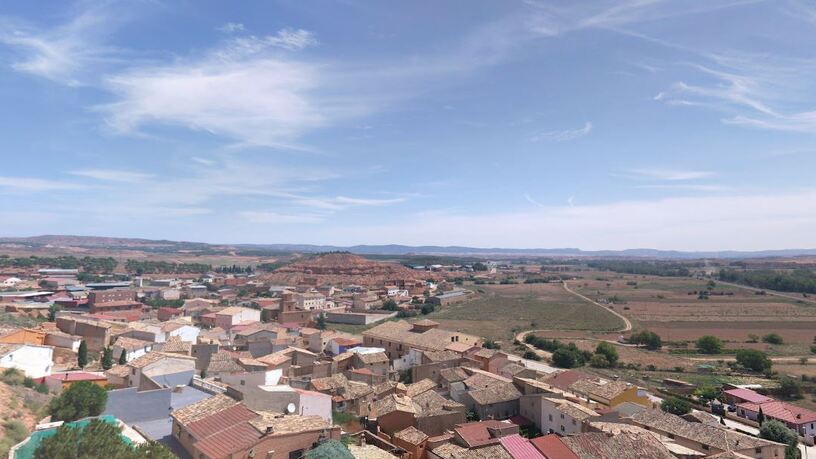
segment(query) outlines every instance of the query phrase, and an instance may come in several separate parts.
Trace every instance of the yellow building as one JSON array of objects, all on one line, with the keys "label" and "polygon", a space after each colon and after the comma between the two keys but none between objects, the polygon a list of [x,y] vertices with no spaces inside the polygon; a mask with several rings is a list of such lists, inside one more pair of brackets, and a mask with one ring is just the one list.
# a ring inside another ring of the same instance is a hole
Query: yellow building
[{"label": "yellow building", "polygon": [[24,344],[43,345],[45,340],[46,333],[44,331],[25,328],[13,330],[4,333],[0,329],[0,343],[11,344]]}]

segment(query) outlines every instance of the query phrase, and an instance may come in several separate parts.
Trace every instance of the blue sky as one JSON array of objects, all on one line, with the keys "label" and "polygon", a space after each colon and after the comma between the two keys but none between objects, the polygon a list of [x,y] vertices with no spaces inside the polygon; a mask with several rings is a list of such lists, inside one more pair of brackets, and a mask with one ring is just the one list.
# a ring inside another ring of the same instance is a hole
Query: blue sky
[{"label": "blue sky", "polygon": [[816,153],[816,7],[806,1],[515,1],[309,2],[290,0],[246,2],[167,1],[50,3],[4,2],[0,17],[0,235],[79,234],[235,243],[426,244],[508,247],[651,248],[689,250],[815,248],[816,192],[813,179]]}]

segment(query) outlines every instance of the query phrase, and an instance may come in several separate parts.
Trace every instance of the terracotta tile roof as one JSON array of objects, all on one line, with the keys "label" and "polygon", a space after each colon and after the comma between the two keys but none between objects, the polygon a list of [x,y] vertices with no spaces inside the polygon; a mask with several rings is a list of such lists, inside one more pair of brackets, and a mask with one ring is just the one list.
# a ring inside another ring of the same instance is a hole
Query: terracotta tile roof
[{"label": "terracotta tile roof", "polygon": [[498,443],[498,438],[490,431],[501,431],[507,429],[516,429],[507,433],[513,433],[518,431],[516,426],[510,423],[493,420],[485,420],[487,421],[465,423],[456,425],[454,430],[463,441],[470,447],[476,447],[494,443]]},{"label": "terracotta tile roof", "polygon": [[515,384],[500,382],[481,389],[471,390],[468,393],[475,402],[480,405],[487,405],[505,402],[519,399],[522,395],[515,386]]},{"label": "terracotta tile roof", "polygon": [[311,386],[317,391],[321,392],[326,391],[331,391],[347,387],[349,380],[342,374],[335,374],[335,375],[328,377],[311,379]]},{"label": "terracotta tile roof", "polygon": [[473,355],[477,357],[489,359],[498,354],[498,351],[494,349],[483,348],[479,348],[477,351],[472,354]]},{"label": "terracotta tile roof", "polygon": [[290,415],[284,415],[280,413],[268,412],[258,412],[259,416],[248,422],[260,433],[270,432],[266,436],[286,435],[292,433],[316,431],[326,429],[332,426],[319,416],[313,415],[306,416],[294,414]]},{"label": "terracotta tile roof", "polygon": [[455,401],[447,399],[441,395],[434,391],[430,390],[422,393],[412,398],[413,403],[420,408],[420,416],[431,416],[450,411],[464,411],[465,406]]},{"label": "terracotta tile roof", "polygon": [[759,404],[751,403],[742,403],[737,405],[737,407],[756,412],[761,408],[765,417],[779,420],[791,424],[797,425],[816,421],[816,412],[781,401],[773,401]]},{"label": "terracotta tile roof", "polygon": [[126,364],[130,367],[135,368],[142,368],[153,363],[166,358],[176,359],[195,360],[195,358],[178,354],[167,354],[160,352],[152,351]]},{"label": "terracotta tile roof", "polygon": [[396,411],[400,411],[415,414],[419,413],[421,410],[410,398],[402,395],[392,394],[374,402],[372,405],[372,415],[376,417],[382,416]]},{"label": "terracotta tile roof", "polygon": [[242,422],[224,430],[223,430],[195,443],[195,447],[208,458],[213,459],[225,459],[231,457],[232,453],[249,448],[256,444],[262,435],[252,426],[247,422]]},{"label": "terracotta tile roof", "polygon": [[567,445],[562,442],[561,437],[555,434],[549,434],[543,436],[531,439],[530,441],[534,446],[537,449],[549,459],[580,459]]},{"label": "terracotta tile roof", "polygon": [[187,425],[238,404],[237,401],[226,395],[220,394],[200,401],[174,411],[171,416],[183,425]]},{"label": "terracotta tile roof", "polygon": [[447,344],[444,349],[447,350],[458,353],[464,353],[475,347],[473,344],[469,344],[457,342]]},{"label": "terracotta tile roof", "polygon": [[130,367],[126,365],[120,365],[112,367],[111,369],[105,371],[106,375],[119,377],[122,378],[127,377],[130,373]]},{"label": "terracotta tile roof", "polygon": [[113,343],[116,345],[129,351],[150,347],[154,344],[148,341],[134,338],[126,337],[120,337]]},{"label": "terracotta tile roof", "polygon": [[206,438],[216,433],[227,429],[236,424],[254,419],[260,416],[246,407],[242,404],[238,403],[230,407],[216,412],[187,425],[187,431],[192,434],[194,438],[198,440]]},{"label": "terracotta tile roof", "polygon": [[406,395],[410,397],[416,396],[424,392],[434,389],[437,385],[433,380],[426,378],[424,379],[406,386]]},{"label": "terracotta tile roof", "polygon": [[591,378],[591,376],[582,372],[574,370],[568,370],[538,379],[541,381],[552,386],[565,391],[568,391],[571,385],[578,381]]},{"label": "terracotta tile roof", "polygon": [[723,391],[723,393],[743,400],[747,402],[759,404],[771,401],[775,400],[774,399],[758,393],[752,390],[743,388],[737,388]]},{"label": "terracotta tile roof", "polygon": [[365,364],[390,363],[390,360],[385,352],[377,352],[373,353],[366,353],[362,354],[360,353],[356,353],[359,359]]},{"label": "terracotta tile roof", "polygon": [[585,394],[591,397],[595,397],[607,400],[611,400],[633,387],[632,384],[622,381],[613,381],[593,379],[585,379],[575,382],[570,386],[570,390],[580,394]]},{"label": "terracotta tile roof", "polygon": [[467,449],[452,443],[446,443],[433,449],[433,453],[437,456],[443,459],[514,459],[500,444],[492,445],[474,449]]},{"label": "terracotta tile roof", "polygon": [[605,433],[585,433],[562,438],[561,441],[581,458],[606,459],[621,459],[621,453],[625,451],[627,459],[676,459],[674,455],[655,437],[647,433],[634,434],[629,432],[610,436]]},{"label": "terracotta tile roof", "polygon": [[363,332],[363,336],[378,339],[388,340],[394,342],[398,342],[410,347],[422,350],[443,350],[458,337],[458,341],[475,343],[481,340],[479,337],[436,328],[430,329],[421,333],[412,331],[413,325],[405,321],[389,321],[381,324]]},{"label": "terracotta tile roof", "polygon": [[166,342],[160,345],[160,352],[180,353],[189,354],[192,347],[192,343],[182,341],[180,337],[176,336],[171,336]]},{"label": "terracotta tile roof", "polygon": [[469,376],[463,368],[459,367],[454,367],[440,370],[440,377],[449,383],[453,382],[462,381],[466,380]]},{"label": "terracotta tile roof", "polygon": [[440,362],[453,360],[457,360],[461,358],[460,354],[449,350],[442,350],[440,351],[424,351],[423,354],[429,361],[434,362]]},{"label": "terracotta tile roof", "polygon": [[66,382],[81,381],[88,381],[107,380],[106,376],[92,373],[82,372],[74,372],[70,373],[58,373],[47,376],[44,378]]},{"label": "terracotta tile roof", "polygon": [[408,427],[393,434],[395,438],[402,440],[413,445],[420,445],[429,438],[428,435],[419,430],[412,426]]},{"label": "terracotta tile roof", "polygon": [[662,431],[681,438],[691,439],[696,442],[708,445],[720,450],[728,450],[730,445],[740,444],[743,448],[751,448],[762,447],[775,444],[769,441],[753,437],[716,426],[707,424],[686,421],[680,417],[654,409],[649,409],[634,414],[630,417],[636,425],[648,427],[652,430]]},{"label": "terracotta tile roof", "polygon": [[214,374],[222,372],[226,372],[235,373],[244,371],[243,367],[238,364],[230,353],[223,351],[219,351],[212,355],[206,370],[208,374]]},{"label": "terracotta tile roof", "polygon": [[528,439],[524,438],[517,434],[513,434],[499,438],[500,443],[514,459],[549,459],[544,456],[532,445]]}]

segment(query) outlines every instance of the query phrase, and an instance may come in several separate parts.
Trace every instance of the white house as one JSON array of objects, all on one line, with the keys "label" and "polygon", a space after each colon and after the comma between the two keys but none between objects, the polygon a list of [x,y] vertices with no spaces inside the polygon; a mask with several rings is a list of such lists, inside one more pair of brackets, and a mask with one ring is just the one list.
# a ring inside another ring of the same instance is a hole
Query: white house
[{"label": "white house", "polygon": [[519,414],[530,420],[544,433],[553,432],[563,436],[581,433],[583,421],[592,417],[600,416],[598,413],[580,404],[561,397],[557,394],[530,394],[521,396],[519,403]]},{"label": "white house", "polygon": [[127,337],[119,337],[113,345],[113,360],[117,362],[124,350],[127,363],[142,356],[151,351],[154,343],[153,342]]},{"label": "white house", "polygon": [[162,330],[165,334],[164,342],[171,337],[177,336],[184,342],[196,343],[200,330],[199,328],[188,323],[182,323],[179,321],[168,321],[162,325]]},{"label": "white house", "polygon": [[216,326],[228,331],[233,326],[243,322],[260,322],[261,318],[261,312],[260,310],[241,307],[228,307],[215,313],[216,317]]},{"label": "white house", "polygon": [[47,346],[27,344],[0,344],[0,368],[15,368],[21,370],[27,376],[33,378],[38,378],[50,375],[53,367],[53,347]]},{"label": "white house", "polygon": [[23,281],[19,278],[15,277],[8,277],[4,279],[0,277],[0,287],[4,288],[13,287]]}]

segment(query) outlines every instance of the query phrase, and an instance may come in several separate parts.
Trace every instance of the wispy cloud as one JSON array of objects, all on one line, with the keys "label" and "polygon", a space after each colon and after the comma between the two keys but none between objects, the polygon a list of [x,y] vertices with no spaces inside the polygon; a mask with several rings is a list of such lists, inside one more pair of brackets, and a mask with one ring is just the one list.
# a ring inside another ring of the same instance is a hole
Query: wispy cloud
[{"label": "wispy cloud", "polygon": [[637,168],[633,169],[627,169],[625,172],[635,177],[640,178],[664,181],[680,181],[693,180],[711,177],[715,175],[713,171],[697,170],[671,169],[654,168]]},{"label": "wispy cloud", "polygon": [[69,171],[69,174],[104,181],[116,182],[133,183],[143,182],[155,176],[154,175],[140,172],[120,170],[98,169],[86,169],[82,170]]},{"label": "wispy cloud", "polygon": [[269,225],[270,224],[305,224],[320,223],[325,220],[325,216],[310,214],[283,214],[271,211],[243,211],[238,213],[240,217],[252,223]]},{"label": "wispy cloud", "polygon": [[568,141],[583,137],[587,135],[592,131],[593,127],[592,122],[586,122],[582,128],[570,130],[549,131],[536,134],[531,137],[531,141],[535,142],[546,141],[555,141],[557,142]]},{"label": "wispy cloud", "polygon": [[241,23],[229,22],[217,28],[217,30],[225,33],[229,33],[242,32],[245,30],[245,26]]},{"label": "wispy cloud", "polygon": [[37,192],[67,190],[81,190],[89,187],[81,184],[66,182],[57,180],[51,180],[39,178],[25,177],[14,177],[2,176],[0,179],[0,188],[18,192]]},{"label": "wispy cloud", "polygon": [[527,202],[528,202],[538,207],[545,207],[545,205],[536,200],[528,193],[524,193],[523,196]]}]

